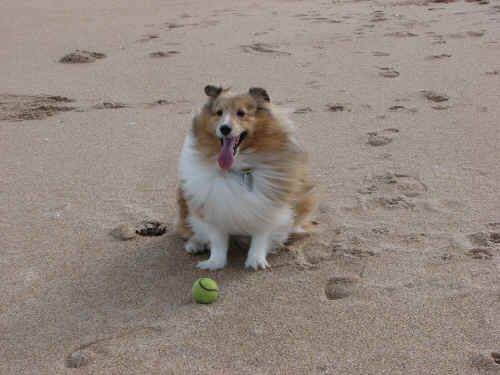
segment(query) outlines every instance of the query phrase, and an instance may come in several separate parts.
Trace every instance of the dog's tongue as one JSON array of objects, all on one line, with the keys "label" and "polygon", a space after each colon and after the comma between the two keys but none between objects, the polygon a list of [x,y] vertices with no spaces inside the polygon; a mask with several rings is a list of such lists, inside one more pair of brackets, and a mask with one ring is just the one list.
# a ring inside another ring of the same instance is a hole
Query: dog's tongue
[{"label": "dog's tongue", "polygon": [[224,169],[226,169],[230,168],[234,161],[234,160],[233,152],[234,146],[237,140],[237,137],[224,137],[223,139],[223,143],[222,150],[218,158],[218,162],[220,167]]}]

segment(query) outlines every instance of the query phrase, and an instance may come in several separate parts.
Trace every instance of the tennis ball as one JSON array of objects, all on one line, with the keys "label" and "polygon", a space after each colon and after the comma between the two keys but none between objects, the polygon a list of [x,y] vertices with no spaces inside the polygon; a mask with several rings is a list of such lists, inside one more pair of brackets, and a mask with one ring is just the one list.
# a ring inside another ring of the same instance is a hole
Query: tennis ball
[{"label": "tennis ball", "polygon": [[207,278],[199,278],[194,284],[192,290],[192,295],[195,300],[199,303],[208,304],[214,302],[218,295],[218,287],[215,281],[211,279]]}]

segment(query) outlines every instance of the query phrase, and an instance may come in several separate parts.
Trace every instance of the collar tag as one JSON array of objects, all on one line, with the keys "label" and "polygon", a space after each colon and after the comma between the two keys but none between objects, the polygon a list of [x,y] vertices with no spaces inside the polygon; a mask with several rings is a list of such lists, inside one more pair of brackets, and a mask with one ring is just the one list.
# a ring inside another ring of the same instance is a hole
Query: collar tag
[{"label": "collar tag", "polygon": [[248,191],[253,191],[253,170],[249,168],[241,170],[241,180],[240,182],[242,185],[247,187]]}]

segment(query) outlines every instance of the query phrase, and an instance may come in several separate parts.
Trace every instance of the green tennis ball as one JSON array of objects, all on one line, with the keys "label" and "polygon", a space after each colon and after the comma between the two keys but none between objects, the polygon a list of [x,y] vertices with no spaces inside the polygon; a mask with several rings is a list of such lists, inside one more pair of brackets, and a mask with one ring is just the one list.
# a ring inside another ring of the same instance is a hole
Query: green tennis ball
[{"label": "green tennis ball", "polygon": [[214,302],[218,295],[219,290],[217,285],[215,281],[211,279],[207,278],[199,278],[194,284],[192,290],[192,295],[195,300],[199,303],[208,304]]}]

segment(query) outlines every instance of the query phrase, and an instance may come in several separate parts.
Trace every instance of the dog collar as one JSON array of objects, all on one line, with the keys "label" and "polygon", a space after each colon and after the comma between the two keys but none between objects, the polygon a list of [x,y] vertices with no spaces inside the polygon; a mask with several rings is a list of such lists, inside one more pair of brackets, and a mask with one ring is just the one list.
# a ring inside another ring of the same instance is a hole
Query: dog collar
[{"label": "dog collar", "polygon": [[246,169],[242,169],[241,172],[242,174],[246,175],[251,174],[253,173],[253,169],[251,168],[244,168]]}]

